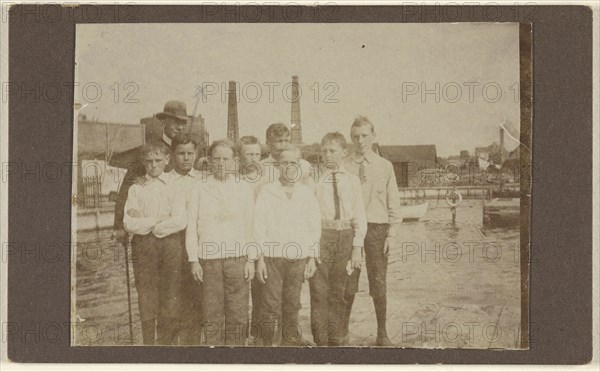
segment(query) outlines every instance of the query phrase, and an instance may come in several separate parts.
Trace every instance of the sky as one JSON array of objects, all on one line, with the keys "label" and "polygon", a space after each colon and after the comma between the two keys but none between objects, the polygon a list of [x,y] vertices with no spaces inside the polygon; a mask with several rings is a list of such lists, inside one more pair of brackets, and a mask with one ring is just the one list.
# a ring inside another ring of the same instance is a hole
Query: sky
[{"label": "sky", "polygon": [[[486,146],[499,139],[499,126],[505,119],[519,129],[519,33],[517,23],[408,24],[199,24],[78,24],[76,31],[76,103],[83,104],[80,112],[98,120],[121,123],[139,123],[140,119],[162,111],[165,101],[174,99],[185,102],[190,115],[197,101],[197,112],[204,117],[212,141],[226,136],[227,106],[225,91],[228,80],[239,82],[238,109],[240,135],[256,135],[263,143],[267,126],[275,122],[290,123],[291,75],[298,75],[302,95],[300,101],[304,143],[318,142],[328,131],[339,131],[348,138],[350,125],[357,115],[365,115],[374,124],[378,142],[383,145],[436,144],[438,156],[457,155],[461,149],[472,152],[476,146]],[[506,146],[510,151],[518,145],[506,135]],[[203,87],[204,95],[198,95],[199,87]]]}]

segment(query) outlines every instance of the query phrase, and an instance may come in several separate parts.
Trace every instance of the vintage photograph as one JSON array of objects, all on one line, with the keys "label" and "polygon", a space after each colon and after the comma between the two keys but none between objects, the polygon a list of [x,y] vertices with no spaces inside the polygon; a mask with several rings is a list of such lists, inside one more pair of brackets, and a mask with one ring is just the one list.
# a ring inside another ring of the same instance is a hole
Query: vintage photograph
[{"label": "vintage photograph", "polygon": [[527,349],[528,271],[523,263],[529,227],[528,199],[531,149],[522,140],[523,131],[530,133],[531,121],[523,122],[523,79],[522,31],[520,23],[356,23],[300,24],[201,23],[87,24],[76,26],[73,159],[76,164],[72,197],[72,346],[337,347]]}]

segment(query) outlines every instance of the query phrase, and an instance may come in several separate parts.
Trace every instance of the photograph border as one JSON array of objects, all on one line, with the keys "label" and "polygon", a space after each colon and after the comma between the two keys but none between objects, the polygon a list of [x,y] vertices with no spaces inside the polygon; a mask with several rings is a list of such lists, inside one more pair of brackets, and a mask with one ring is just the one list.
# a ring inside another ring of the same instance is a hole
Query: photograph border
[{"label": "photograph border", "polygon": [[[23,340],[21,331],[8,334],[8,356],[12,361],[35,362],[107,362],[256,363],[451,363],[550,363],[563,364],[588,362],[592,354],[591,322],[592,226],[581,225],[549,240],[544,237],[544,222],[530,218],[528,191],[531,185],[531,214],[542,216],[562,215],[566,206],[575,205],[582,207],[571,211],[572,222],[591,221],[591,203],[592,103],[592,9],[582,6],[495,6],[500,15],[494,22],[521,22],[521,97],[534,97],[533,101],[521,99],[521,143],[533,151],[533,162],[521,152],[521,167],[530,165],[532,179],[521,176],[521,191],[527,193],[521,200],[522,221],[530,231],[521,229],[522,319],[522,326],[530,326],[529,332],[521,332],[522,345],[529,345],[529,350],[395,349],[347,348],[308,349],[286,348],[285,353],[279,348],[196,348],[70,347],[71,252],[64,252],[69,259],[58,262],[46,262],[8,255],[8,323],[34,330]],[[189,12],[191,6],[84,5],[74,8],[53,7],[64,15],[54,22],[36,20],[33,16],[54,5],[16,5],[9,19],[9,81],[35,86],[37,82],[57,81],[68,82],[74,79],[75,23],[91,23],[87,15],[91,6],[100,9],[100,19],[93,23],[138,22],[221,22],[224,14],[244,14],[245,6],[203,6],[203,11]],[[40,102],[37,110],[32,110],[26,96],[24,100],[10,97],[9,160],[29,165],[51,160],[59,164],[72,162],[73,140],[73,97],[66,97],[58,102]],[[28,182],[27,177],[10,177],[9,182],[9,242],[60,241],[71,236],[71,182]],[[451,9],[461,14],[460,22],[491,22],[484,7],[419,6],[411,8],[399,6],[339,6],[323,8],[328,18],[316,19],[314,11],[304,12],[296,22],[411,22],[430,22],[433,14],[439,22],[457,22],[443,17]],[[562,184],[571,187],[568,202],[556,197],[565,192],[564,188],[548,185],[545,181],[574,172],[575,164],[585,169],[578,185]],[[285,9],[310,9],[302,6],[261,7],[261,22],[290,22]],[[535,160],[544,161],[556,146],[568,145],[568,156],[553,162],[551,170]],[[556,69],[555,59],[567,50],[572,51],[578,70]],[[567,93],[571,124],[577,124],[577,130],[561,125],[561,115],[555,102],[564,99]],[[549,298],[559,294],[564,311],[572,312],[577,309],[577,319],[560,319],[560,312]],[[47,324],[61,324],[60,336],[53,341],[39,335]],[[564,279],[564,271],[576,265],[575,284],[555,286],[551,284]],[[558,259],[566,242],[583,250],[567,260]],[[571,84],[549,91],[535,87],[551,87],[554,80]],[[543,126],[532,128],[532,112]],[[562,139],[566,134],[572,136],[566,145]],[[43,224],[45,228],[32,231],[31,227]],[[529,235],[534,243],[529,254]],[[33,144],[33,151],[22,143]],[[532,148],[532,133],[537,145]],[[60,56],[50,51],[61,50]],[[49,65],[53,74],[47,75]],[[524,58],[528,50],[531,58]],[[526,294],[530,283],[530,297]],[[31,309],[31,302],[39,305]]]}]

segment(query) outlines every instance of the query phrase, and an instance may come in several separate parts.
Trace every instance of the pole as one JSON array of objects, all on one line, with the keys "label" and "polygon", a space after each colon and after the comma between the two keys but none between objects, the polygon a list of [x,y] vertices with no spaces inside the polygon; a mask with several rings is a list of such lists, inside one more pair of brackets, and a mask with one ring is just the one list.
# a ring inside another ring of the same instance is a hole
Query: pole
[{"label": "pole", "polygon": [[[452,225],[455,226],[456,220],[456,207],[454,206],[451,207],[452,219]],[[455,185],[453,185],[452,192],[452,202],[453,204],[456,203],[457,198],[456,189]]]},{"label": "pole", "polygon": [[109,123],[107,122],[105,126],[105,158],[104,167],[103,171],[105,172],[106,175],[106,168],[108,164],[109,160]]},{"label": "pole", "polygon": [[456,207],[451,207],[452,219],[452,225],[454,226],[456,223]]},{"label": "pole", "polygon": [[134,341],[133,331],[132,314],[131,292],[130,283],[129,261],[128,248],[128,244],[123,244],[124,249],[125,253],[125,267],[127,287],[128,311],[128,316],[130,336],[130,344],[133,345]]}]

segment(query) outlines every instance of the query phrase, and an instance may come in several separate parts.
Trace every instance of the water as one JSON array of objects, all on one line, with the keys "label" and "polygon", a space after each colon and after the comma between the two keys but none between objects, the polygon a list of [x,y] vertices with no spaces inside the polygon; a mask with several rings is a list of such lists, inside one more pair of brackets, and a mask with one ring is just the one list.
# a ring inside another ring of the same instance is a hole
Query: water
[{"label": "water", "polygon": [[[390,253],[388,271],[388,332],[393,342],[400,347],[425,348],[519,348],[521,306],[519,248],[520,233],[517,227],[482,230],[482,205],[480,200],[465,200],[457,209],[456,224],[452,224],[451,210],[443,201],[430,203],[430,208],[420,221],[401,224],[399,241]],[[131,271],[130,280],[134,342],[130,337],[124,249],[110,238],[111,231],[78,233],[76,276],[76,311],[77,321],[75,345],[125,345],[141,343],[137,297]],[[363,269],[350,325],[350,344],[358,346],[372,346],[376,335],[376,324],[373,305],[369,296],[366,270]],[[301,326],[305,339],[312,340],[310,332],[310,309],[308,284],[304,283],[302,295]]]}]

